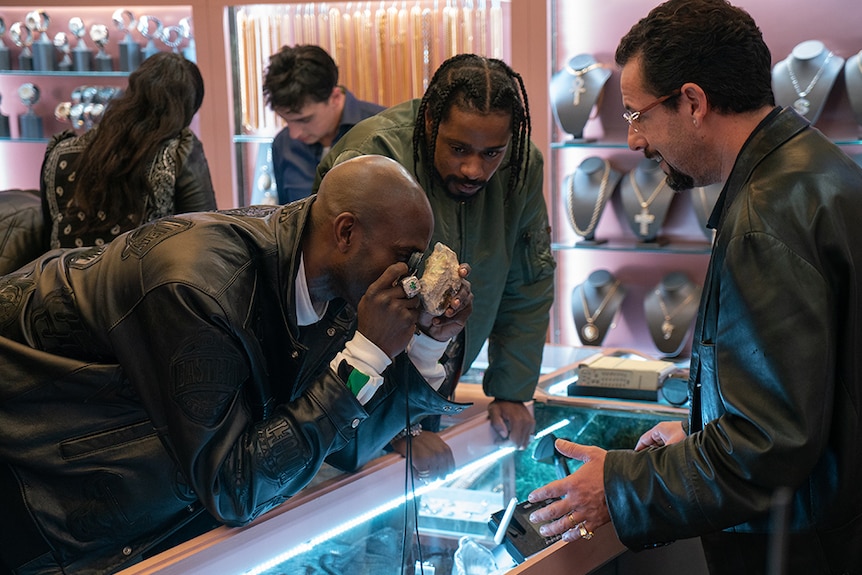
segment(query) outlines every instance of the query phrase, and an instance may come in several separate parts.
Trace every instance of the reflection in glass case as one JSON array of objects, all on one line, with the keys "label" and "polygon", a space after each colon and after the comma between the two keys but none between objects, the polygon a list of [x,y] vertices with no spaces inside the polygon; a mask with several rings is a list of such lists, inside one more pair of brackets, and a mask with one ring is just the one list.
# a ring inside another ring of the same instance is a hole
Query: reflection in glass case
[{"label": "reflection in glass case", "polygon": [[[455,574],[453,558],[463,536],[467,536],[488,549],[501,573],[516,565],[503,549],[496,548],[488,522],[491,514],[503,508],[512,496],[523,502],[532,490],[557,478],[553,462],[536,460],[534,449],[544,435],[552,433],[557,437],[610,449],[633,447],[641,434],[660,421],[669,419],[667,414],[648,411],[637,412],[585,408],[537,403],[535,409],[538,433],[535,440],[527,450],[519,451],[503,446],[460,468],[448,478],[428,485],[416,480],[414,499],[397,498],[339,527],[308,544],[285,552],[285,559],[272,566],[263,565],[246,573],[269,575],[301,573],[309,575],[358,574],[379,575],[414,573],[417,562],[424,563],[434,573]],[[418,519],[419,545],[413,534]],[[572,460],[568,465],[573,472],[580,465]]]}]

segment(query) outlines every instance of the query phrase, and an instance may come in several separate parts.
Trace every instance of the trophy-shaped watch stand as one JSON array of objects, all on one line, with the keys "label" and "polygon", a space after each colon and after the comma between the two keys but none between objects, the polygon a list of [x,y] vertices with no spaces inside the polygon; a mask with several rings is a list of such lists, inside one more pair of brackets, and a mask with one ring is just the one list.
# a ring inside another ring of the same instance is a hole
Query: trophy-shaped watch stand
[{"label": "trophy-shaped watch stand", "polygon": [[33,41],[32,31],[21,22],[15,22],[10,27],[10,36],[14,44],[22,49],[18,57],[19,70],[33,71],[33,57],[31,49]]},{"label": "trophy-shaped watch stand", "polygon": [[154,39],[162,37],[163,29],[163,24],[157,17],[145,15],[140,18],[138,22],[138,31],[147,41],[142,51],[142,58],[146,59],[159,51]]},{"label": "trophy-shaped watch stand", "polygon": [[[10,138],[11,136],[10,128],[9,117],[0,113],[0,138]],[[2,95],[0,95],[0,103],[2,103]]]},{"label": "trophy-shaped watch stand", "polygon": [[177,26],[169,26],[164,28],[161,34],[161,39],[163,43],[175,53],[180,53],[178,48],[184,39],[182,27]]},{"label": "trophy-shaped watch stand", "polygon": [[44,10],[35,10],[27,14],[25,18],[25,24],[31,31],[36,39],[32,46],[34,62],[34,70],[39,71],[56,71],[55,50],[52,40],[47,33],[50,22],[50,18]]},{"label": "trophy-shaped watch stand", "polygon": [[71,56],[71,48],[68,36],[66,33],[61,31],[56,34],[53,40],[53,46],[63,55],[57,65],[57,71],[68,72],[73,69],[73,64]]},{"label": "trophy-shaped watch stand", "polygon": [[11,63],[10,50],[3,40],[3,36],[6,31],[6,27],[5,20],[0,16],[0,70],[11,70]]},{"label": "trophy-shaped watch stand", "polygon": [[86,34],[86,27],[83,21],[80,17],[72,17],[69,21],[69,29],[73,36],[77,38],[76,44],[72,51],[73,63],[74,70],[80,72],[87,72],[91,70],[92,66],[92,51],[87,45],[84,38]]},{"label": "trophy-shaped watch stand", "polygon": [[181,18],[178,24],[183,32],[183,37],[187,40],[187,44],[182,50],[184,57],[191,62],[196,62],[196,46],[194,37],[192,33],[191,21],[190,17]]},{"label": "trophy-shaped watch stand", "polygon": [[27,108],[27,112],[18,117],[20,136],[23,139],[40,139],[44,137],[43,130],[42,118],[34,113],[32,108],[39,100],[40,92],[37,86],[31,83],[25,83],[19,87],[18,94],[21,101]]},{"label": "trophy-shaped watch stand", "polygon": [[113,71],[113,58],[106,52],[105,47],[108,42],[109,35],[107,27],[102,24],[95,24],[90,29],[90,39],[98,46],[98,51],[94,58],[95,62],[95,70],[102,72],[108,72]]},{"label": "trophy-shaped watch stand", "polygon": [[121,71],[131,72],[136,70],[140,64],[142,59],[141,46],[132,38],[132,31],[136,29],[137,22],[133,13],[128,10],[118,9],[113,13],[112,20],[116,28],[124,36],[119,43],[119,66]]}]

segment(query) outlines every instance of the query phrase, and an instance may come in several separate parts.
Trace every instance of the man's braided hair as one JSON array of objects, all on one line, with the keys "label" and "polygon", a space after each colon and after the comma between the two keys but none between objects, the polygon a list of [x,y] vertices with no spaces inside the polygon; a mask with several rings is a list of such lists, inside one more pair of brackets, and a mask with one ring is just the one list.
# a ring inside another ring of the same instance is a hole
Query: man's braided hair
[{"label": "man's braided hair", "polygon": [[[417,171],[423,149],[431,168],[428,175],[433,174],[436,142],[440,123],[447,118],[454,104],[462,110],[483,113],[504,112],[512,115],[512,137],[509,154],[510,162],[509,191],[515,189],[523,172],[527,172],[531,127],[528,100],[522,77],[501,60],[470,54],[459,54],[443,62],[432,78],[420,104],[414,130],[414,171]],[[426,110],[432,119],[430,138],[427,137],[425,120]]]}]

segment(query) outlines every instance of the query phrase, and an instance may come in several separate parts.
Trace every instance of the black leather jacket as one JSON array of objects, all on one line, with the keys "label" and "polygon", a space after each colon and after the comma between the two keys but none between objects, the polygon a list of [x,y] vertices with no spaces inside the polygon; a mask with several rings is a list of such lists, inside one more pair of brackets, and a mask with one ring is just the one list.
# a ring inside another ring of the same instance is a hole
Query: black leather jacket
[{"label": "black leather jacket", "polygon": [[107,573],[125,566],[204,508],[227,525],[241,525],[284,501],[311,481],[326,457],[346,449],[341,465],[360,465],[377,454],[405,424],[405,389],[409,387],[410,419],[459,411],[465,406],[448,401],[429,387],[402,353],[386,373],[384,386],[364,408],[328,364],[355,331],[355,311],[343,302],[331,301],[323,321],[298,330],[293,305],[300,239],[313,197],[296,203],[255,214],[241,212],[205,213],[166,218],[127,233],[105,247],[51,251],[20,271],[0,279],[0,361],[0,463],[8,463],[22,486],[24,502],[66,573]]},{"label": "black leather jacket", "polygon": [[806,541],[825,550],[822,556],[841,562],[854,547],[849,541],[862,537],[862,420],[862,171],[849,157],[793,111],[787,109],[771,113],[743,147],[710,220],[718,228],[702,297],[692,353],[690,435],[681,443],[637,453],[618,451],[608,453],[604,471],[608,506],[617,533],[624,544],[634,549],[720,530],[769,533],[768,513],[774,490],[785,485],[794,490],[790,529],[812,534]]}]

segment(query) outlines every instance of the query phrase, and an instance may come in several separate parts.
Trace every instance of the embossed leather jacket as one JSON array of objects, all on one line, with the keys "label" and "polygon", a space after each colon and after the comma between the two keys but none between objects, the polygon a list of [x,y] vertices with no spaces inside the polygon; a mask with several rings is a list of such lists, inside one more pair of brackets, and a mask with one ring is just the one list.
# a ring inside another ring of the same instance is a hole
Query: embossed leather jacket
[{"label": "embossed leather jacket", "polygon": [[633,550],[722,530],[744,533],[769,533],[772,496],[780,486],[793,490],[789,527],[792,533],[806,534],[793,544],[808,546],[808,556],[821,557],[834,573],[858,573],[862,558],[862,414],[862,171],[846,154],[789,108],[768,115],[744,146],[709,221],[717,230],[695,331],[689,390],[692,401],[689,435],[684,441],[657,450],[608,452],[604,470],[607,502],[615,528],[622,542]]},{"label": "embossed leather jacket", "polygon": [[356,330],[354,308],[339,300],[331,301],[323,321],[298,329],[293,305],[300,241],[313,197],[281,208],[186,215],[158,220],[126,234],[105,247],[52,251],[15,273],[0,278],[0,398],[0,462],[9,465],[20,484],[25,505],[53,551],[53,559],[67,574],[109,573],[126,566],[204,508],[225,525],[243,525],[303,489],[328,456],[341,453],[340,466],[358,466],[377,454],[405,425],[406,391],[409,386],[410,418],[460,411],[464,406],[447,401],[431,388],[402,353],[384,374],[384,385],[364,408],[328,364]]}]

